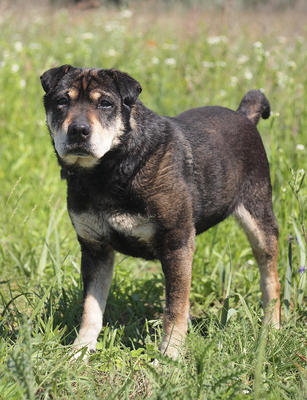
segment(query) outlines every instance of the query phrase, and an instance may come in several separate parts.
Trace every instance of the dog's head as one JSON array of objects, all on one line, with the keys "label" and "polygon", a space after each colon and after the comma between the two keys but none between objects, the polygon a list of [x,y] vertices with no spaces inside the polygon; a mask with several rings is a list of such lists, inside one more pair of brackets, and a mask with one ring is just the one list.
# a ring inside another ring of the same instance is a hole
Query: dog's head
[{"label": "dog's head", "polygon": [[61,160],[66,164],[89,168],[95,166],[101,157],[120,143],[120,139],[124,132],[130,128],[129,121],[131,110],[142,89],[139,83],[127,74],[117,70],[91,69],[76,68],[69,65],[65,65],[46,71],[41,77],[41,83],[45,91],[44,102],[48,127],[57,153]]}]

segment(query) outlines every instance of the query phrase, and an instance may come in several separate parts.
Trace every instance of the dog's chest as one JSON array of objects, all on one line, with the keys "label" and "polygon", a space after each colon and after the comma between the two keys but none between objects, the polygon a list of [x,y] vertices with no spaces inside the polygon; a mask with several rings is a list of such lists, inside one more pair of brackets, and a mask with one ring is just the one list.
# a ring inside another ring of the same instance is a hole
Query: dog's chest
[{"label": "dog's chest", "polygon": [[120,242],[121,238],[126,241],[130,239],[141,242],[148,245],[152,242],[155,232],[155,226],[145,217],[138,214],[130,214],[125,212],[121,213],[103,212],[95,212],[90,210],[80,213],[76,213],[72,211],[69,212],[74,227],[78,236],[88,242],[97,243],[104,241],[111,243],[114,241]]}]

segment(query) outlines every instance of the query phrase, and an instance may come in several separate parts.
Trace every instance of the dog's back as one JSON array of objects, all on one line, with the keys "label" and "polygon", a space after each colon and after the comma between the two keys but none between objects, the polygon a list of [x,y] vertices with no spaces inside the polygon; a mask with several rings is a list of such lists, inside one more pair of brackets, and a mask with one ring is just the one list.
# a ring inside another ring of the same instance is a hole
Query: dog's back
[{"label": "dog's back", "polygon": [[269,171],[269,165],[261,138],[256,126],[261,116],[268,118],[270,111],[270,105],[263,93],[258,90],[254,90],[247,93],[243,98],[237,112],[224,107],[210,106],[188,110],[178,115],[175,120],[184,125],[184,135],[192,150],[195,168],[193,179],[195,183],[197,203],[194,216],[197,234],[202,232],[228,217],[234,211],[244,194],[247,182],[252,186],[266,186],[265,201],[270,201],[271,191]]}]

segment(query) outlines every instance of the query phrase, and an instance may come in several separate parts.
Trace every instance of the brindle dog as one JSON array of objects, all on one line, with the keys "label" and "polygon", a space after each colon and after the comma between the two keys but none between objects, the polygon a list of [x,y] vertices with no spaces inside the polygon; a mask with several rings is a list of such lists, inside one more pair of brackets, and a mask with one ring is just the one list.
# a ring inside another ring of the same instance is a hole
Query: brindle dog
[{"label": "brindle dog", "polygon": [[162,352],[176,358],[179,344],[186,337],[195,236],[217,224],[232,214],[243,228],[250,243],[260,271],[260,281],[266,322],[271,320],[275,326],[280,327],[280,286],[277,273],[278,225],[272,209],[271,188],[268,162],[262,141],[256,126],[261,116],[268,119],[270,112],[269,102],[259,90],[252,90],[245,95],[237,111],[215,106],[191,109],[173,118],[159,115],[146,108],[138,98],[142,90],[140,84],[127,74],[114,69],[84,69],[66,65],[46,71],[40,79],[45,92],[44,102],[49,130],[63,176],[67,181],[67,200],[69,214],[81,245],[82,257],[82,274],[84,285],[84,302],[81,326],[75,345],[78,349],[86,345],[89,351],[94,351],[101,328],[103,315],[111,283],[115,251],[149,260],[160,259],[165,277],[166,301],[163,320]]}]

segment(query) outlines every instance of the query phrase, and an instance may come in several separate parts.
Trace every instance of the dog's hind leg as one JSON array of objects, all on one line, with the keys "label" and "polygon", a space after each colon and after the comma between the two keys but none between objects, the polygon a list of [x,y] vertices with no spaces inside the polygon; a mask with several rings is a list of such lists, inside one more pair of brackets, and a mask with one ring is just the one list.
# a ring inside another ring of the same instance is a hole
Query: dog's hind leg
[{"label": "dog's hind leg", "polygon": [[244,230],[253,250],[253,253],[258,265],[260,273],[260,286],[263,298],[263,307],[265,314],[264,322],[271,322],[275,327],[280,328],[280,284],[278,278],[277,266],[278,244],[278,225],[272,210],[271,201],[267,202],[257,203],[257,196],[251,201],[245,202],[246,206],[242,203],[237,206],[233,214]]}]

